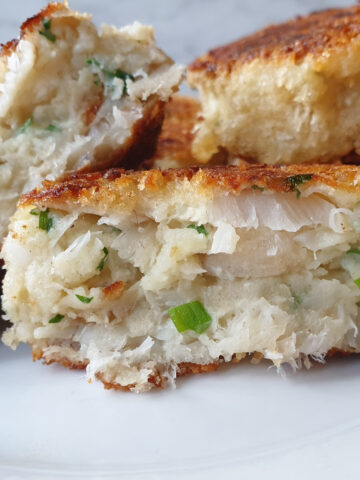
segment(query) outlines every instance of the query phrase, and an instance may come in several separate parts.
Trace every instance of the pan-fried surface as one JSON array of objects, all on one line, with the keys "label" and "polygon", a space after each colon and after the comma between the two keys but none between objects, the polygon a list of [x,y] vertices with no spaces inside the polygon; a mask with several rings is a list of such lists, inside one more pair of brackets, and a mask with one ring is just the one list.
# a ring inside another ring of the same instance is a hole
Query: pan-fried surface
[{"label": "pan-fried surface", "polygon": [[305,56],[319,57],[325,53],[330,54],[332,49],[344,48],[360,35],[360,6],[355,6],[345,9],[332,9],[315,12],[309,15],[291,20],[282,24],[272,25],[254,34],[221,47],[213,49],[193,62],[189,67],[190,71],[201,71],[210,76],[216,76],[220,70],[230,73],[239,66],[257,59],[264,61],[278,61],[280,66],[285,59],[290,59],[296,63],[303,60]]},{"label": "pan-fried surface", "polygon": [[198,102],[195,98],[188,96],[175,95],[166,106],[164,120],[158,140],[157,147],[155,153],[146,164],[152,168],[158,168],[162,169],[192,166],[197,164],[191,152],[191,148],[194,135],[193,131],[199,115],[200,107]]},{"label": "pan-fried surface", "polygon": [[23,196],[20,200],[20,205],[49,205],[61,208],[67,205],[71,208],[75,205],[87,205],[93,208],[111,208],[121,201],[125,192],[136,190],[160,193],[183,183],[189,184],[193,190],[204,194],[208,191],[220,189],[229,192],[235,193],[244,189],[249,189],[255,186],[277,192],[294,192],[296,187],[292,179],[298,176],[311,175],[311,179],[304,184],[305,188],[318,184],[327,187],[330,195],[333,190],[339,195],[341,192],[358,196],[360,192],[360,172],[358,166],[346,165],[292,165],[286,166],[246,165],[238,167],[234,166],[222,167],[196,167],[185,169],[171,169],[166,171],[156,170],[127,172],[121,169],[112,169],[108,171],[86,174],[72,174],[60,181],[56,182],[45,181],[42,186]]},{"label": "pan-fried surface", "polygon": [[225,149],[232,156],[239,156],[254,162],[273,164],[332,162],[353,152],[359,155],[360,149],[360,31],[360,6],[354,6],[349,8],[326,10],[292,20],[282,24],[270,26],[251,35],[210,51],[193,62],[188,68],[188,81],[190,86],[199,90],[202,108],[202,120],[198,123],[192,151],[195,158],[200,162],[206,163],[219,149]]}]

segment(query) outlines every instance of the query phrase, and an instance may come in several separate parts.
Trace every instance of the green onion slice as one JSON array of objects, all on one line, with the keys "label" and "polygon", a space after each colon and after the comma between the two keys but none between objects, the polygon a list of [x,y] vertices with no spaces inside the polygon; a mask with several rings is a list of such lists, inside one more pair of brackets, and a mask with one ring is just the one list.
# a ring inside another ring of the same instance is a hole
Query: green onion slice
[{"label": "green onion slice", "polygon": [[41,211],[39,215],[39,229],[41,229],[47,232],[49,232],[53,225],[53,219],[48,217],[49,212],[49,208],[48,207],[45,211]]},{"label": "green onion slice", "polygon": [[97,270],[102,271],[105,265],[106,259],[107,261],[108,255],[109,253],[107,248],[105,247],[103,248],[104,256],[100,262],[97,267]]},{"label": "green onion slice", "polygon": [[210,325],[212,321],[211,317],[205,309],[203,305],[198,301],[194,301],[192,302],[180,305],[169,310],[168,313],[176,328],[178,332],[182,332],[187,330],[191,330],[199,334],[203,333]]},{"label": "green onion slice", "polygon": [[85,304],[89,304],[93,299],[95,297],[87,297],[80,295],[76,294],[76,296],[81,302]]},{"label": "green onion slice", "polygon": [[64,315],[58,314],[57,315],[50,319],[49,322],[51,324],[59,323],[64,317]]},{"label": "green onion slice", "polygon": [[200,234],[202,234],[206,236],[210,233],[205,229],[204,225],[196,226],[195,224],[191,224],[186,227],[187,228],[194,229]]},{"label": "green onion slice", "polygon": [[355,254],[360,255],[360,249],[353,248],[349,250],[345,253],[348,254]]}]

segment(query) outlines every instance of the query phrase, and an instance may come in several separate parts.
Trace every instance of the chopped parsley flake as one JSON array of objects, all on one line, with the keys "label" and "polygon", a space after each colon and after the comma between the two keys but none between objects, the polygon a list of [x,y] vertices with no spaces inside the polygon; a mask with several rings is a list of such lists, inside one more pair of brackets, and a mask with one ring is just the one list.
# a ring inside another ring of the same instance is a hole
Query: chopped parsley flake
[{"label": "chopped parsley flake", "polygon": [[45,211],[41,211],[39,215],[39,229],[41,229],[47,232],[49,232],[53,225],[53,219],[48,217],[49,212],[49,208],[48,207]]},{"label": "chopped parsley flake", "polygon": [[40,213],[38,209],[35,208],[31,210],[30,213],[32,215],[38,216]]},{"label": "chopped parsley flake", "polygon": [[76,294],[76,296],[81,302],[85,304],[89,304],[93,299],[95,297],[87,297],[80,295]]},{"label": "chopped parsley flake", "polygon": [[56,35],[54,35],[51,31],[51,19],[49,20],[45,20],[45,18],[42,22],[44,29],[39,31],[39,34],[44,36],[48,40],[53,43],[57,42],[56,41]]},{"label": "chopped parsley flake", "polygon": [[103,69],[104,74],[111,78],[119,78],[123,80],[125,82],[126,79],[130,79],[130,80],[134,81],[135,79],[133,75],[126,72],[120,69],[117,69],[113,71],[110,71],[106,69]]},{"label": "chopped parsley flake", "polygon": [[64,315],[58,314],[57,315],[50,319],[49,322],[51,324],[59,323],[64,317]]},{"label": "chopped parsley flake", "polygon": [[122,230],[116,227],[112,226],[111,229],[112,227],[112,232],[117,233],[121,233],[122,231]]},{"label": "chopped parsley flake", "polygon": [[293,294],[293,305],[295,309],[302,303],[302,299],[299,295],[295,294]]},{"label": "chopped parsley flake", "polygon": [[358,286],[356,287],[360,288],[360,278],[356,279],[355,278],[354,283]]},{"label": "chopped parsley flake", "polygon": [[100,262],[97,267],[97,270],[102,271],[105,265],[106,259],[107,261],[108,255],[109,253],[107,248],[105,247],[103,248],[104,256]]},{"label": "chopped parsley flake", "polygon": [[109,70],[102,66],[99,61],[94,58],[90,58],[85,61],[89,65],[94,65],[100,69],[106,77],[111,78],[111,79],[116,78],[123,80],[124,84],[123,91],[123,95],[127,94],[127,87],[126,80],[129,79],[133,81],[136,79],[133,75],[122,70],[121,69]]},{"label": "chopped parsley flake", "polygon": [[360,255],[360,249],[353,248],[349,250],[345,253],[348,254],[353,254]]},{"label": "chopped parsley flake", "polygon": [[169,310],[168,313],[176,328],[180,333],[187,330],[191,330],[199,334],[203,333],[210,325],[212,321],[211,317],[200,302],[196,301],[180,305]]},{"label": "chopped parsley flake", "polygon": [[18,132],[21,134],[25,133],[28,129],[29,128],[33,125],[33,118],[34,117],[30,116],[23,125],[19,128]]},{"label": "chopped parsley flake", "polygon": [[51,132],[56,132],[58,133],[62,131],[60,128],[52,124],[48,124],[50,125],[44,130]]},{"label": "chopped parsley flake", "polygon": [[92,65],[92,64],[97,66],[100,67],[101,67],[100,62],[99,62],[94,58],[90,58],[86,60],[86,62],[88,65]]},{"label": "chopped parsley flake", "polygon": [[257,185],[252,185],[251,189],[252,188],[254,190],[258,190],[262,192],[266,189],[265,188]]},{"label": "chopped parsley flake", "polygon": [[296,187],[306,182],[311,180],[313,176],[313,174],[301,174],[292,176],[286,178],[286,182],[290,185],[292,190],[296,192],[296,197],[299,198],[301,194],[301,191]]},{"label": "chopped parsley flake", "polygon": [[191,224],[186,227],[187,228],[194,229],[200,234],[202,234],[206,236],[210,233],[205,229],[204,225],[196,226],[195,224]]}]

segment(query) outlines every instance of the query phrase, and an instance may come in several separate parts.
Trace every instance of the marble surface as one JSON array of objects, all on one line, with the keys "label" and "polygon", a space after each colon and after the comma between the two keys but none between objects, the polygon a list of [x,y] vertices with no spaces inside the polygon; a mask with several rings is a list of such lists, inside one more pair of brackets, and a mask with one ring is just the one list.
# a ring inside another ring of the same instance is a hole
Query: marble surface
[{"label": "marble surface", "polygon": [[[160,0],[69,0],[70,6],[75,9],[93,13],[96,24],[111,23],[117,26],[125,25],[137,20],[144,23],[153,25],[159,45],[178,63],[186,64],[210,48],[226,43],[251,32],[268,24],[283,21],[293,16],[321,9],[337,6],[347,6],[351,2],[343,0]],[[13,0],[6,2],[2,0],[0,24],[0,42],[4,43],[18,35],[20,25],[24,19],[30,17],[47,4],[43,0]]]}]

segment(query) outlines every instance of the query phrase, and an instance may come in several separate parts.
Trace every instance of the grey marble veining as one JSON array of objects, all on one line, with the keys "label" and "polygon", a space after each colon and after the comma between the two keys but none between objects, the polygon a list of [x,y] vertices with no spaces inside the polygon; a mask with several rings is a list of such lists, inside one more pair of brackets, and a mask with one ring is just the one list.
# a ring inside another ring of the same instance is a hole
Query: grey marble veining
[{"label": "grey marble veining", "polygon": [[[211,48],[228,42],[264,26],[269,23],[280,22],[298,14],[303,14],[312,11],[337,6],[346,6],[351,4],[346,0],[161,0],[69,0],[70,6],[75,9],[93,13],[96,24],[107,23],[121,26],[137,20],[154,26],[157,40],[160,46],[178,63],[186,64],[190,62],[197,56]],[[39,0],[14,0],[6,2],[2,0],[2,5],[0,23],[0,42],[5,42],[18,35],[19,25],[28,17],[39,11],[47,2]]]}]

